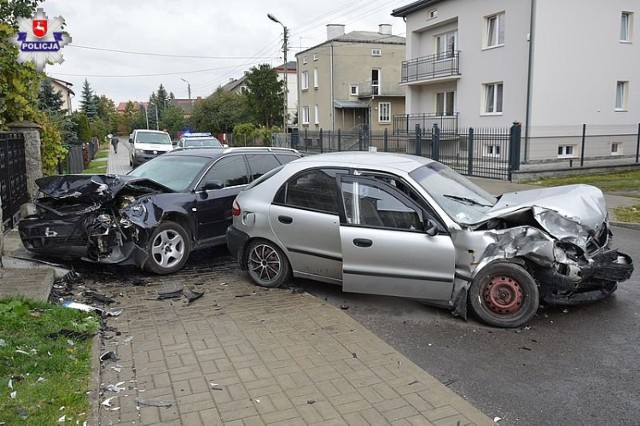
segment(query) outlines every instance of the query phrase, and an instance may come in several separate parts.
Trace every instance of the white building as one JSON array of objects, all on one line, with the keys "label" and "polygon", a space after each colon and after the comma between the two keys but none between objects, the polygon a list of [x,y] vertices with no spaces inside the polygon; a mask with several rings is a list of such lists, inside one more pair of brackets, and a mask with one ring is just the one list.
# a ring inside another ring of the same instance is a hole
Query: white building
[{"label": "white building", "polygon": [[586,149],[589,157],[604,157],[623,154],[634,154],[640,113],[640,45],[638,16],[640,5],[639,0],[482,0],[422,0],[394,10],[392,16],[405,18],[407,43],[402,82],[407,87],[406,100],[407,119],[421,116],[450,117],[458,125],[484,127],[508,126],[515,121],[522,122],[524,160],[544,160],[578,156],[583,124],[587,125],[588,133],[603,136],[591,139]]}]

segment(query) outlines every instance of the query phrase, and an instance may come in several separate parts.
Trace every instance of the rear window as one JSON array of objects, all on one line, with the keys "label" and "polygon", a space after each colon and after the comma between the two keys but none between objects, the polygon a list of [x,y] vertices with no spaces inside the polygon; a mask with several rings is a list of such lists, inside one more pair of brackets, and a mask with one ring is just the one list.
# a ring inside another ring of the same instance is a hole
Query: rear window
[{"label": "rear window", "polygon": [[281,165],[271,170],[252,182],[252,183],[248,185],[246,189],[249,189],[257,186],[266,181],[279,172],[283,167],[283,165]]},{"label": "rear window", "polygon": [[261,176],[280,165],[280,163],[273,154],[269,153],[267,154],[247,154],[246,157],[248,161],[251,175],[251,180],[257,179]]}]

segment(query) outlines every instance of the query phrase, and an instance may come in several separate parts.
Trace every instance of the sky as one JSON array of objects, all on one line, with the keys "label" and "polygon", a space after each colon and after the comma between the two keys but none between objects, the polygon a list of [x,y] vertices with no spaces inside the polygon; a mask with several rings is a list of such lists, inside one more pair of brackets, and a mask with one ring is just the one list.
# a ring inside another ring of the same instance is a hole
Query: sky
[{"label": "sky", "polygon": [[290,0],[266,1],[262,0],[46,0],[40,4],[49,19],[62,16],[73,42],[62,49],[64,63],[45,66],[45,72],[52,77],[71,82],[76,95],[73,101],[74,109],[78,107],[85,78],[96,94],[106,96],[115,102],[146,101],[161,84],[177,98],[187,98],[190,85],[192,98],[205,97],[234,78],[239,78],[253,66],[266,63],[274,67],[283,64],[283,27],[267,18],[269,12],[289,29],[288,61],[295,60],[295,53],[326,41],[326,24],[343,24],[347,33],[353,31],[378,31],[378,24],[391,24],[393,35],[405,36],[405,25],[402,19],[391,16],[392,10],[408,4],[414,0],[394,2],[386,0],[329,0],[305,2]]}]

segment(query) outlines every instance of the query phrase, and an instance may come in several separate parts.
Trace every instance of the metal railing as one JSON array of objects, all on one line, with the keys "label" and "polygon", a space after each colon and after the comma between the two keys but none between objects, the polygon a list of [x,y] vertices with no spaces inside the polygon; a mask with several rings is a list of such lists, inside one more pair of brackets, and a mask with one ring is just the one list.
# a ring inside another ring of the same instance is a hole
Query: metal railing
[{"label": "metal railing", "polygon": [[415,133],[416,124],[422,129],[429,129],[436,125],[444,132],[458,132],[458,121],[459,113],[456,112],[450,115],[445,115],[434,113],[408,114],[396,115],[393,116],[393,133],[398,135],[403,134],[410,134]]},{"label": "metal railing", "polygon": [[27,186],[27,179],[25,149],[24,137],[22,133],[0,132],[0,194],[2,213],[2,228],[0,232],[11,229],[16,223],[21,205],[27,202],[29,198]]},{"label": "metal railing", "polygon": [[368,98],[374,96],[405,96],[405,88],[401,86],[398,81],[368,81],[364,82],[358,83],[358,98]]},{"label": "metal railing", "polygon": [[431,80],[440,78],[460,75],[459,65],[460,51],[455,50],[427,56],[415,58],[407,61],[403,61],[402,66],[402,73],[401,82],[406,83]]}]

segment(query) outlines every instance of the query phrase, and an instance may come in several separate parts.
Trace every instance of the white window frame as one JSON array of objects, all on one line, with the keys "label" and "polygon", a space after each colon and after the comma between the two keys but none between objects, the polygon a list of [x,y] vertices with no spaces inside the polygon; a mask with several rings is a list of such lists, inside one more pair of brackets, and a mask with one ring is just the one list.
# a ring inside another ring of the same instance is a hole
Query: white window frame
[{"label": "white window frame", "polygon": [[504,110],[504,86],[503,82],[493,82],[489,83],[483,84],[483,102],[482,115],[502,115]]},{"label": "white window frame", "polygon": [[615,111],[628,111],[628,104],[629,82],[627,81],[617,81],[616,86],[615,109]]},{"label": "white window frame", "polygon": [[497,144],[493,145],[487,144],[488,145],[483,145],[483,156],[487,157],[500,158],[501,156],[501,146]]},{"label": "white window frame", "polygon": [[500,12],[495,14],[485,17],[485,48],[492,48],[504,46],[505,30],[505,12]]},{"label": "white window frame", "polygon": [[316,104],[314,107],[314,115],[315,123],[317,126],[320,122],[319,117],[319,105]]},{"label": "white window frame", "polygon": [[378,122],[381,123],[390,123],[391,121],[391,103],[389,102],[379,102],[378,105]]},{"label": "white window frame", "polygon": [[[454,115],[455,103],[455,91],[446,91],[444,92],[437,92],[435,98],[436,103],[435,108],[436,114],[440,114],[442,116],[450,116]],[[446,108],[449,106],[451,107],[451,112]],[[442,103],[442,105],[439,104]]]},{"label": "white window frame", "polygon": [[313,54],[313,60],[316,61],[318,60],[318,54],[316,53],[317,54]]},{"label": "white window frame", "polygon": [[611,155],[614,156],[623,155],[623,142],[612,142],[611,145]]},{"label": "white window frame", "polygon": [[319,69],[315,68],[313,70],[313,85],[315,89],[317,89],[319,85],[318,76],[318,70]]},{"label": "white window frame", "polygon": [[309,86],[309,80],[308,71],[302,71],[301,74],[301,90],[308,90]]},{"label": "white window frame", "polygon": [[457,49],[457,31],[455,30],[447,32],[434,36],[435,44],[436,60],[442,60],[452,58],[455,56],[455,52]]},{"label": "white window frame", "polygon": [[303,65],[304,64],[307,64],[308,63],[308,59],[307,56],[304,56],[302,60]]},{"label": "white window frame", "polygon": [[380,48],[373,48],[371,51],[371,55],[374,57],[378,57],[382,56],[382,52]]},{"label": "white window frame", "polygon": [[620,42],[626,43],[630,43],[632,41],[633,29],[633,12],[624,11],[621,13],[620,36]]},{"label": "white window frame", "polygon": [[302,117],[302,124],[304,124],[308,125],[309,123],[309,107],[307,106],[303,106],[302,109],[301,113]]},{"label": "white window frame", "polygon": [[356,84],[351,84],[350,87],[350,95],[353,96],[358,96],[359,92],[359,86]]},{"label": "white window frame", "polygon": [[558,148],[558,158],[576,158],[575,152],[577,147],[577,145],[559,145]]}]

